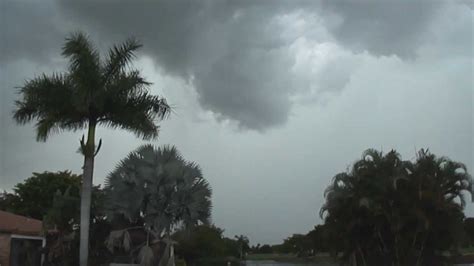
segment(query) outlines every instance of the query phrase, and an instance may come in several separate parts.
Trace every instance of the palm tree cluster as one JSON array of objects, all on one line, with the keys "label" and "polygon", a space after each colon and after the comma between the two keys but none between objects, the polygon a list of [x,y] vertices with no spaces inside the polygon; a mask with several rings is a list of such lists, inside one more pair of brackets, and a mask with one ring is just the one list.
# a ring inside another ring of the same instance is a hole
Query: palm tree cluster
[{"label": "palm tree cluster", "polygon": [[457,240],[464,216],[465,196],[471,193],[472,181],[464,165],[444,157],[439,158],[425,150],[420,150],[415,161],[403,161],[395,150],[385,154],[375,150],[366,150],[359,161],[355,162],[350,171],[336,175],[325,193],[326,201],[320,213],[329,229],[339,236],[340,246],[343,261],[349,265],[437,265],[441,260],[443,251],[455,249]]},{"label": "palm tree cluster", "polygon": [[[173,258],[173,242],[170,238],[171,233],[178,228],[188,228],[201,224],[208,224],[211,213],[211,189],[209,184],[202,176],[201,170],[197,164],[184,160],[175,147],[166,146],[162,148],[155,148],[151,145],[144,145],[129,154],[106,179],[106,207],[111,219],[125,217],[130,224],[140,224],[147,233],[151,234],[152,238],[166,243],[166,250],[161,255],[160,265],[168,265],[168,260]],[[117,247],[123,247],[123,239],[129,237],[124,229],[112,233],[110,241],[112,251],[114,247],[114,243],[118,243]],[[147,242],[139,252],[152,255],[153,250]]]}]

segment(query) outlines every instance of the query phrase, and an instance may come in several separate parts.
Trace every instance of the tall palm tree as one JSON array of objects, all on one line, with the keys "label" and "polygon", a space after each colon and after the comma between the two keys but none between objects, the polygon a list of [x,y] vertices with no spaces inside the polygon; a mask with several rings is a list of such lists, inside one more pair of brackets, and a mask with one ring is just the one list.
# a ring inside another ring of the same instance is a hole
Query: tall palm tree
[{"label": "tall palm tree", "polygon": [[[175,147],[166,146],[162,148],[155,148],[151,145],[144,145],[129,154],[106,179],[106,208],[109,213],[108,217],[124,217],[136,225],[136,221],[143,221],[143,228],[156,239],[160,239],[166,243],[165,254],[160,261],[160,265],[168,265],[168,260],[173,257],[173,242],[170,238],[171,232],[179,227],[189,228],[199,224],[208,224],[211,213],[211,189],[209,184],[202,176],[201,170],[197,164],[185,161]],[[147,244],[141,250],[150,250]],[[120,239],[124,233],[116,233]],[[109,242],[115,243],[113,235]]]},{"label": "tall palm tree", "polygon": [[88,129],[86,141],[83,136],[80,142],[80,150],[84,156],[82,192],[81,193],[80,266],[86,266],[88,258],[89,227],[92,183],[93,179],[94,158],[101,146],[101,140],[96,148],[95,137],[96,127],[100,125],[128,130],[145,139],[157,138],[159,127],[156,122],[169,114],[170,108],[164,98],[149,94],[148,90],[151,84],[142,77],[139,71],[131,68],[130,64],[135,57],[135,52],[142,46],[134,39],[129,39],[122,44],[113,46],[109,51],[107,55],[102,61],[97,50],[84,33],[76,33],[67,38],[61,54],[69,59],[69,67],[67,72],[48,75],[44,74],[27,81],[20,90],[21,99],[15,102],[17,108],[14,112],[14,118],[18,123],[23,124],[32,121],[36,121],[37,141],[45,141],[51,133],[57,133],[63,130],[77,130]]}]

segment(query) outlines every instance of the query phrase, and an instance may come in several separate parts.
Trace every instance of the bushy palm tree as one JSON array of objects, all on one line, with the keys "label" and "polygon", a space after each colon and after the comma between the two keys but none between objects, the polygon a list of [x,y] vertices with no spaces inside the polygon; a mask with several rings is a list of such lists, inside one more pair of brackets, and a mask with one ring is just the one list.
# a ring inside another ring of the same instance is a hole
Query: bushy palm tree
[{"label": "bushy palm tree", "polygon": [[463,209],[465,203],[464,194],[471,193],[472,183],[471,178],[463,164],[452,161],[444,157],[439,158],[424,150],[420,151],[415,162],[402,161],[398,153],[394,151],[384,154],[375,150],[369,150],[363,153],[362,159],[354,163],[350,172],[337,174],[325,194],[327,200],[321,210],[321,216],[325,216],[326,226],[343,238],[343,259],[351,265],[433,265],[435,259],[440,259],[440,252],[452,248],[456,241],[456,231],[462,229]]},{"label": "bushy palm tree", "polygon": [[[138,221],[143,221],[143,228],[155,238],[167,242],[165,255],[172,256],[172,242],[169,238],[170,234],[178,227],[190,227],[200,224],[208,224],[211,212],[211,189],[209,184],[202,176],[201,170],[197,164],[185,161],[178,152],[176,148],[167,146],[155,149],[152,145],[144,145],[129,154],[106,179],[106,207],[110,217],[125,217],[130,223],[134,224]],[[140,252],[151,254],[149,246],[145,245]],[[121,238],[127,234],[123,231],[116,235]],[[166,265],[166,259],[162,259],[159,265]],[[113,235],[109,242],[115,243]]]},{"label": "bushy palm tree", "polygon": [[80,140],[80,149],[84,156],[83,177],[81,200],[81,224],[80,265],[87,266],[91,193],[94,162],[94,158],[100,148],[101,140],[96,148],[95,133],[97,125],[128,130],[145,139],[157,138],[158,134],[157,120],[162,119],[168,115],[170,109],[166,102],[163,98],[149,94],[150,83],[145,80],[138,71],[131,68],[130,64],[135,57],[135,53],[141,46],[136,40],[130,39],[119,45],[113,46],[102,61],[97,50],[83,33],[76,33],[67,38],[61,54],[69,59],[69,67],[67,72],[48,75],[44,74],[27,81],[20,90],[21,99],[16,102],[16,109],[14,113],[14,119],[21,124],[36,120],[37,141],[45,141],[51,133],[57,133],[64,130],[88,130],[87,140]]},{"label": "bushy palm tree", "polygon": [[244,259],[245,257],[245,253],[250,249],[249,244],[249,238],[243,235],[235,235],[234,237],[236,240],[239,247],[239,257],[240,259]]}]

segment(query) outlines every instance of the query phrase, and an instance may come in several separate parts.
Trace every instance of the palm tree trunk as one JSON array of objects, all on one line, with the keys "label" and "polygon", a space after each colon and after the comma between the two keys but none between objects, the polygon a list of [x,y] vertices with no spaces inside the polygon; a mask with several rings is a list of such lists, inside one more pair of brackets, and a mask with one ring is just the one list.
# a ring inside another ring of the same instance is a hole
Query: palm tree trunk
[{"label": "palm tree trunk", "polygon": [[94,163],[95,141],[95,131],[96,125],[95,121],[90,121],[89,124],[87,142],[83,151],[84,155],[83,178],[81,196],[81,206],[80,229],[80,255],[79,253],[80,266],[88,266],[89,237],[90,211],[91,205],[91,199],[93,175]]},{"label": "palm tree trunk", "polygon": [[358,243],[357,248],[361,256],[362,261],[364,266],[367,266],[365,259],[365,257],[363,251],[361,249],[359,244]]},{"label": "palm tree trunk", "polygon": [[426,242],[426,241],[428,237],[427,235],[422,242],[420,253],[417,259],[416,266],[420,265],[421,261],[422,263],[422,258],[424,250],[424,249]]},{"label": "palm tree trunk", "polygon": [[242,261],[243,257],[243,245],[244,244],[240,243],[240,258]]}]

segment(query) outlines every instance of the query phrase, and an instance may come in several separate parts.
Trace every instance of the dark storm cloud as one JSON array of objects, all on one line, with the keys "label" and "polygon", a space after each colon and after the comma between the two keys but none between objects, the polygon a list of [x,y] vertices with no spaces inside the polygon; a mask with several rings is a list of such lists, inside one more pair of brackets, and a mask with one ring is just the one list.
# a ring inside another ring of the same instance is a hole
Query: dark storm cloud
[{"label": "dark storm cloud", "polygon": [[[125,36],[134,35],[144,41],[146,53],[168,72],[192,80],[199,95],[199,101],[203,107],[214,112],[219,118],[237,121],[241,127],[261,130],[286,123],[292,104],[288,97],[294,92],[288,85],[294,81],[290,70],[294,63],[294,57],[289,48],[300,35],[296,34],[282,34],[289,26],[279,20],[281,16],[295,12],[302,12],[306,20],[319,15],[318,24],[309,25],[304,34],[304,38],[319,38],[311,34],[314,27],[326,27],[337,41],[356,52],[367,51],[376,55],[396,55],[400,57],[413,57],[423,38],[424,33],[444,2],[440,1],[394,1],[390,0],[376,1],[335,1],[324,0],[320,1],[274,1],[270,3],[261,1],[158,1],[82,2],[61,1],[62,10],[66,12],[68,17],[73,17],[100,33],[104,38],[117,40]],[[299,91],[311,85],[299,82]],[[341,80],[348,80],[348,74],[342,73]],[[339,82],[340,86],[344,86],[345,82]],[[330,76],[338,75],[331,71]]]},{"label": "dark storm cloud", "polygon": [[283,2],[274,6],[267,4],[254,4],[250,2],[212,1],[165,1],[157,2],[145,1],[141,2],[133,1],[89,3],[61,1],[62,10],[70,17],[77,19],[82,24],[100,34],[101,39],[118,40],[133,34],[144,43],[144,52],[151,57],[170,74],[179,76],[193,83],[199,95],[199,101],[203,107],[214,112],[219,119],[229,119],[238,122],[239,127],[260,130],[283,124],[287,119],[290,107],[288,82],[291,78],[288,74],[292,65],[291,57],[288,50],[295,37],[279,35],[284,26],[278,21],[277,16],[283,9]]},{"label": "dark storm cloud", "polygon": [[11,1],[7,0],[0,3],[0,62],[4,63],[20,59],[33,60],[47,62],[52,54],[56,54],[61,46],[61,42],[64,38],[65,31],[63,28],[64,21],[60,20],[55,3],[47,0],[41,2],[25,1]]},{"label": "dark storm cloud", "polygon": [[404,0],[399,1],[389,0],[376,0],[342,1],[322,0],[321,3],[322,10],[333,13],[336,17],[330,26],[335,38],[356,51],[368,51],[376,55],[396,55],[402,57],[411,57],[415,56],[416,48],[425,41],[424,34],[437,14],[446,3],[440,0],[420,0],[416,1]]},{"label": "dark storm cloud", "polygon": [[[291,70],[295,62],[295,55],[291,47],[298,38],[307,38],[323,42],[333,37],[344,46],[348,46],[356,52],[365,51],[378,55],[412,56],[420,41],[421,35],[440,6],[440,1],[326,1],[260,1],[78,1],[59,0],[40,5],[29,2],[12,3],[7,1],[3,18],[7,27],[2,27],[3,45],[0,60],[24,57],[33,60],[47,59],[49,54],[57,54],[66,31],[85,30],[104,48],[129,36],[135,36],[145,44],[143,51],[169,74],[183,78],[195,86],[201,106],[213,112],[220,119],[236,121],[241,128],[248,128],[262,131],[268,128],[284,124],[287,120],[293,103],[289,97],[296,92],[300,93],[313,86],[310,76],[305,78],[306,82],[296,79]],[[341,90],[351,74],[344,70],[340,72],[331,70],[326,79],[322,79],[319,87],[329,84],[324,90]],[[286,14],[299,13],[307,25],[300,32],[292,28],[291,21],[283,19]],[[328,28],[328,36],[321,36],[315,28]]]},{"label": "dark storm cloud", "polygon": [[468,0],[458,0],[457,2],[461,4],[463,4],[467,6],[471,9],[474,9],[474,1]]}]

